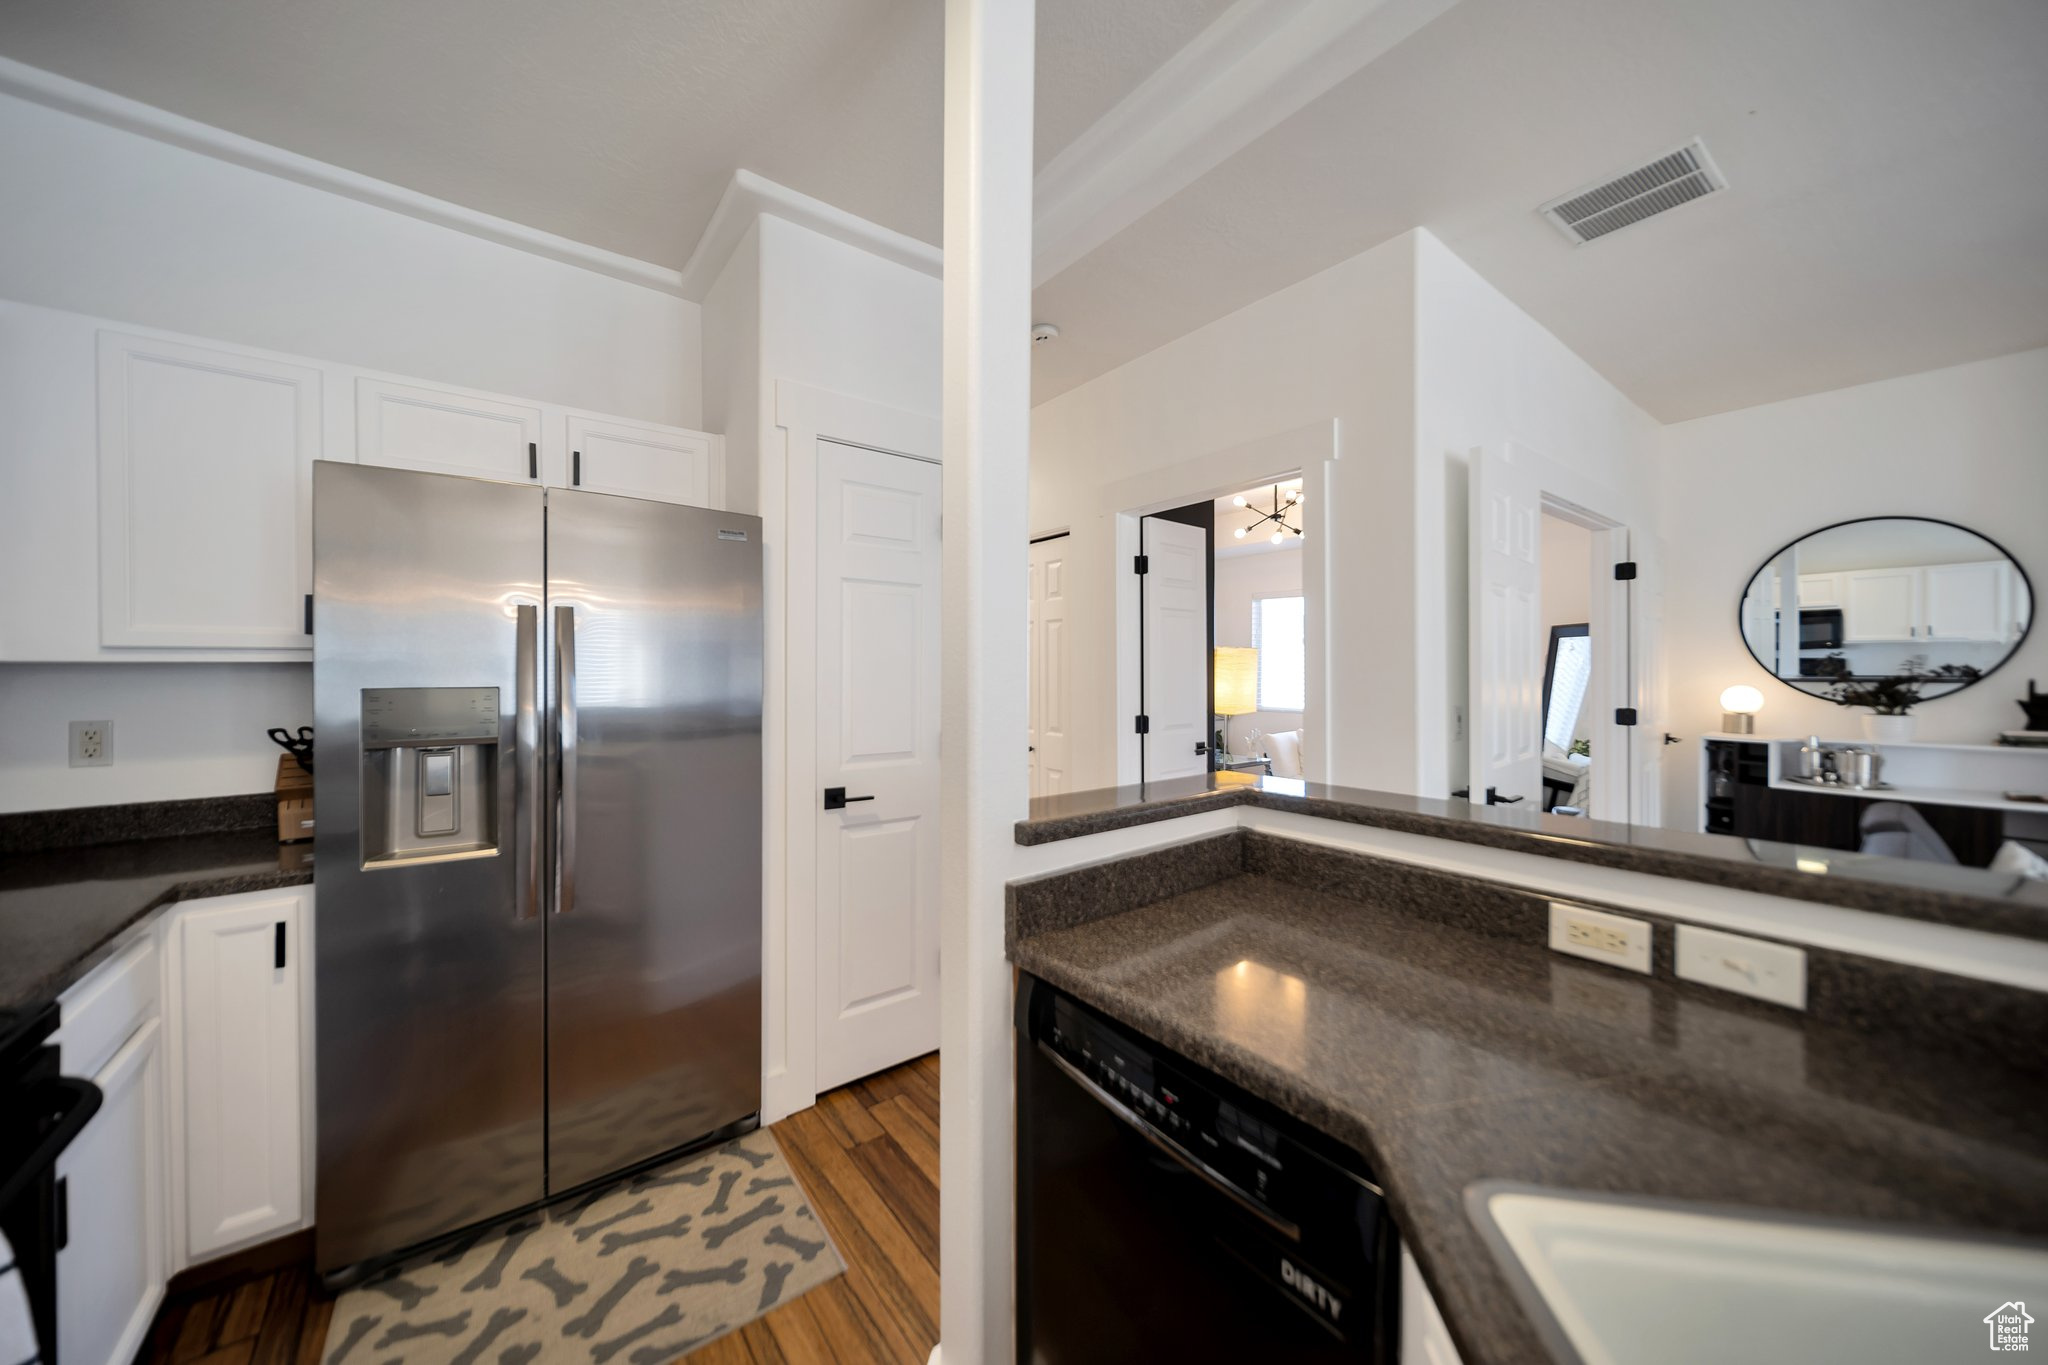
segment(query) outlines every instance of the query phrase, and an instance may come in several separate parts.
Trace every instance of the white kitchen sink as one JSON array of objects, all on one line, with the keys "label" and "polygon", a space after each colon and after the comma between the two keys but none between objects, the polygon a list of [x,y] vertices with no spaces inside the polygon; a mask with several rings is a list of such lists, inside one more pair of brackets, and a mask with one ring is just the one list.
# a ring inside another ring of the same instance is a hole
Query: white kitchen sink
[{"label": "white kitchen sink", "polygon": [[2024,1329],[2026,1303],[2043,1316],[2034,1345],[2048,1351],[2048,1250],[2038,1244],[1954,1239],[1841,1222],[1571,1192],[1483,1180],[1466,1190],[1467,1208],[1559,1360],[1602,1365],[1722,1365],[1728,1362],[1896,1362],[1913,1365],[1983,1358],[2002,1309],[2006,1329]]}]

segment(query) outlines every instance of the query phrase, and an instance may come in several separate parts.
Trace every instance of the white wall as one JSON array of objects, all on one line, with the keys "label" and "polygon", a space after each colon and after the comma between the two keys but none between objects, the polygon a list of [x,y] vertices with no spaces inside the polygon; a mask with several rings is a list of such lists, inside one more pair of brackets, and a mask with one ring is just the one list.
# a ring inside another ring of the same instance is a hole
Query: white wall
[{"label": "white wall", "polygon": [[706,295],[703,307],[703,417],[707,428],[726,436],[726,507],[733,510],[759,514],[760,435],[764,401],[762,391],[761,238],[759,221],[748,230]]},{"label": "white wall", "polygon": [[[303,664],[0,664],[0,813],[270,791],[281,751],[264,736],[271,725],[295,730],[312,722],[311,668]],[[68,724],[75,719],[113,722],[112,766],[91,768],[68,767]]]},{"label": "white wall", "polygon": [[[1305,750],[1309,776],[1362,787],[1412,788],[1417,752],[1411,727],[1385,725],[1384,716],[1411,713],[1416,672],[1379,641],[1410,639],[1415,629],[1412,423],[1414,242],[1412,234],[1361,254],[1168,343],[1033,409],[1031,534],[1069,530],[1076,589],[1071,608],[1074,791],[1115,784],[1120,731],[1117,691],[1118,512],[1186,503],[1301,470],[1310,487],[1327,480],[1305,511],[1310,526],[1332,529],[1303,553],[1320,559],[1326,582],[1375,585],[1373,592],[1341,591],[1321,606],[1329,653],[1321,658],[1311,624],[1310,711],[1326,716],[1327,746]],[[1339,455],[1326,469],[1305,470],[1285,437],[1335,420]],[[1189,475],[1194,468],[1219,470],[1225,452],[1273,449],[1274,467]]]},{"label": "white wall", "polygon": [[[791,690],[816,672],[799,610],[814,561],[805,551],[816,536],[809,449],[789,449],[790,433],[779,424],[779,398],[794,391],[830,394],[928,418],[934,458],[941,383],[939,278],[773,215],[761,214],[743,237],[706,295],[706,419],[723,414],[729,503],[763,517],[765,622],[764,805],[764,1122],[812,1103],[815,1083],[815,897],[810,894],[816,830],[812,725],[791,723],[815,703],[808,687]],[[869,444],[900,450],[878,435]]]},{"label": "white wall", "polygon": [[1582,624],[1590,621],[1591,597],[1592,534],[1585,528],[1561,518],[1545,514],[1541,527],[1541,611],[1546,650],[1550,627],[1562,624]]},{"label": "white wall", "polygon": [[1654,480],[1660,426],[1554,336],[1427,232],[1418,232],[1416,519],[1422,550],[1417,569],[1416,726],[1437,740],[1421,752],[1418,792],[1439,797],[1464,782],[1467,751],[1459,710],[1467,695],[1468,616],[1467,455],[1474,448],[1500,450],[1511,444],[1539,455],[1566,486],[1546,490],[1639,528],[1651,527],[1657,514]]},{"label": "white wall", "polygon": [[[1959,523],[1998,542],[2027,570],[2038,596],[2048,579],[2048,458],[2041,453],[2048,422],[2048,348],[1702,418],[1664,428],[1662,471],[1663,535],[1671,572],[1663,620],[1672,729],[1688,737],[1719,729],[1718,693],[1733,683],[1750,683],[1764,692],[1759,732],[1856,737],[1855,714],[1777,682],[1751,658],[1738,633],[1737,602],[1755,568],[1784,544],[1824,525],[1857,517],[1923,515]],[[2024,722],[2014,698],[2024,695],[2029,677],[2048,683],[2048,632],[2037,623],[2017,655],[1992,677],[1948,698],[1934,699],[1915,711],[1919,739],[1983,743]],[[1664,773],[1665,822],[1687,828],[1697,821],[1697,771],[1691,762],[1671,762]]]},{"label": "white wall", "polygon": [[[1279,550],[1217,556],[1214,567],[1215,634],[1217,646],[1253,646],[1253,600],[1260,596],[1298,594],[1302,588],[1303,553],[1298,544]],[[1228,744],[1230,753],[1252,753],[1251,747],[1241,747],[1254,730],[1264,733],[1301,729],[1303,711],[1260,711],[1238,717],[1229,723]]]},{"label": "white wall", "polygon": [[689,301],[7,96],[0,96],[0,183],[7,186],[7,211],[0,215],[0,297],[328,360],[690,427],[700,426],[699,308]]},{"label": "white wall", "polygon": [[[0,95],[0,184],[7,186],[0,221],[0,297],[209,338],[685,426],[701,426],[698,306],[689,301],[10,97]],[[267,791],[275,761],[262,729],[310,721],[308,666],[235,664],[0,666],[0,807],[14,809]],[[66,719],[117,719],[116,763],[109,769],[63,768]],[[93,460],[94,450],[28,452],[9,444],[0,456]]]}]

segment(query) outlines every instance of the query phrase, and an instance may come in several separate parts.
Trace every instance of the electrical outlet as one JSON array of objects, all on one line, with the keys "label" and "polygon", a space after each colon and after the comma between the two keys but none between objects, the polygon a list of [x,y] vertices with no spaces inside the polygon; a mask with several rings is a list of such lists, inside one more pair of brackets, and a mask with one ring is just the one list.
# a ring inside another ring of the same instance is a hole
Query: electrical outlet
[{"label": "electrical outlet", "polygon": [[1805,951],[1787,945],[1681,924],[1677,931],[1675,968],[1679,978],[1739,993],[1803,1011],[1806,1004]]},{"label": "electrical outlet", "polygon": [[71,767],[112,766],[112,721],[102,720],[71,722],[69,726],[69,763]]},{"label": "electrical outlet", "polygon": [[1644,974],[1650,973],[1651,925],[1647,922],[1562,902],[1550,902],[1549,946],[1554,950]]}]

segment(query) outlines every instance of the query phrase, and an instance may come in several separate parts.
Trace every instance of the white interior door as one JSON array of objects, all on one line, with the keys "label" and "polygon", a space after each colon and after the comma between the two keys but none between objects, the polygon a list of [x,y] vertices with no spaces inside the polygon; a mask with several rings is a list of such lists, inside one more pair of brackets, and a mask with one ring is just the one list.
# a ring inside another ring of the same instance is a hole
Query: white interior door
[{"label": "white interior door", "polygon": [[1060,536],[1032,544],[1030,558],[1030,728],[1032,793],[1033,797],[1067,792],[1070,759],[1068,593],[1068,538]]},{"label": "white interior door", "polygon": [[1494,451],[1481,451],[1472,463],[1470,503],[1470,712],[1472,719],[1469,784],[1472,800],[1520,801],[1541,808],[1541,683],[1545,648],[1541,630],[1540,569],[1541,487],[1535,470]]},{"label": "white interior door", "polygon": [[[817,834],[817,1089],[821,1092],[932,1050],[937,1046],[939,816],[940,467],[930,462],[823,441],[818,446],[817,778],[820,800]],[[824,809],[827,789],[844,790],[844,808]]]},{"label": "white interior door", "polygon": [[1208,536],[1202,528],[1152,517],[1141,518],[1141,551],[1148,563],[1142,586],[1143,708],[1148,727],[1144,737],[1143,776],[1148,781],[1203,774],[1210,770],[1209,746],[1213,719],[1209,711],[1209,592]]},{"label": "white interior door", "polygon": [[1662,769],[1667,746],[1663,743],[1669,716],[1668,679],[1664,672],[1662,647],[1665,563],[1660,539],[1633,527],[1628,532],[1629,558],[1637,564],[1637,576],[1628,586],[1627,631],[1621,638],[1629,650],[1631,695],[1620,704],[1636,710],[1636,725],[1613,732],[1626,736],[1629,747],[1629,785],[1625,806],[1611,809],[1596,804],[1595,817],[1623,820],[1646,826],[1661,825]]}]

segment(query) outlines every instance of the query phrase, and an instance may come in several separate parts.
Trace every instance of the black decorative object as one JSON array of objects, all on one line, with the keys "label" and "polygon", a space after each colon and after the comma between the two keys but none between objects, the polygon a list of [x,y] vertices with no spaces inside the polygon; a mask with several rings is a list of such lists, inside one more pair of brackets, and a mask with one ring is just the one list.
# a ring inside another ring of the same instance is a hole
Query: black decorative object
[{"label": "black decorative object", "polygon": [[302,769],[310,775],[313,771],[313,729],[309,726],[300,726],[295,737],[282,727],[273,727],[266,732],[269,738],[292,755]]},{"label": "black decorative object", "polygon": [[1852,680],[1842,674],[1824,690],[1827,698],[1842,706],[1867,708],[1877,715],[1906,715],[1921,701],[1923,688],[1932,683],[1955,683],[1966,685],[1981,676],[1981,671],[1970,665],[1946,664],[1928,669],[1926,655],[1917,655],[1903,661],[1897,673],[1887,676]]},{"label": "black decorative object", "polygon": [[2027,696],[2017,701],[2027,716],[2026,729],[2030,731],[2048,731],[2048,694],[2037,690],[2035,680],[2029,679]]}]

